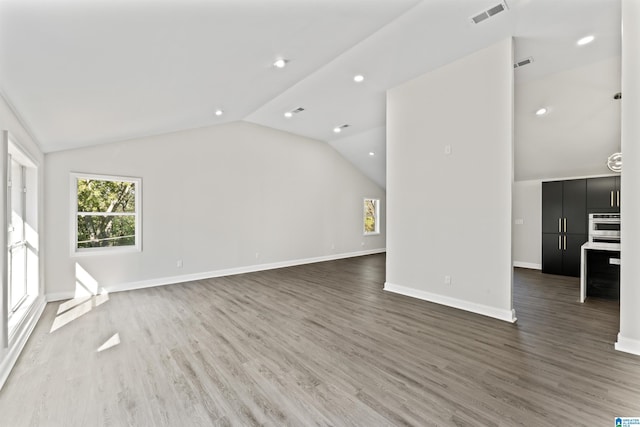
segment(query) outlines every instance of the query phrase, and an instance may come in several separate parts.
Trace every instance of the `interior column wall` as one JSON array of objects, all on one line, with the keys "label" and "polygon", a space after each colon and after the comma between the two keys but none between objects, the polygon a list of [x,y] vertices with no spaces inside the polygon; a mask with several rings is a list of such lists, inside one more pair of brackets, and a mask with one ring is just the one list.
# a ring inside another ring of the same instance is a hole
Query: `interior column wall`
[{"label": "interior column wall", "polygon": [[388,91],[387,102],[387,231],[387,273],[385,289],[391,291],[475,312],[508,321],[516,321],[512,307],[512,230],[511,226],[513,170],[513,79],[512,42],[510,38]]},{"label": "interior column wall", "polygon": [[621,193],[623,198],[621,205],[621,269],[620,292],[620,330],[615,349],[640,355],[640,282],[640,223],[640,197],[636,197],[640,192],[640,123],[637,119],[640,115],[640,54],[640,3],[636,0],[622,0],[623,29],[622,36],[622,136],[623,170],[621,178]]}]

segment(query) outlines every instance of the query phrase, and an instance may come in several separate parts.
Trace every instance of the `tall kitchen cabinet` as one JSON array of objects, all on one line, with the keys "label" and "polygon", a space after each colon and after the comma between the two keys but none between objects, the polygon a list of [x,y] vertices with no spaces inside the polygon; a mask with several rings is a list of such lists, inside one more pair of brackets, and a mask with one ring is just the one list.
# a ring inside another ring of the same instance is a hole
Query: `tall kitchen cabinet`
[{"label": "tall kitchen cabinet", "polygon": [[580,277],[580,263],[581,247],[587,240],[587,179],[582,179],[573,180],[546,182],[542,182],[542,271],[546,273]]}]

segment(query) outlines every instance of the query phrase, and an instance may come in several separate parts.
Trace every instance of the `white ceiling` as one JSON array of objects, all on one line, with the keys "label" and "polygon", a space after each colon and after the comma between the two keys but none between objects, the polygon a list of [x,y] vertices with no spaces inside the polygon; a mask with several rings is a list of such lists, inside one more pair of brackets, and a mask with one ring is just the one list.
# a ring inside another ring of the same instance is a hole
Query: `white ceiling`
[{"label": "white ceiling", "polygon": [[[576,177],[612,173],[606,166],[606,160],[609,155],[621,149],[620,109],[621,103],[613,98],[614,94],[620,91],[620,56],[553,74],[544,78],[521,83],[516,87],[515,100],[515,134],[516,148],[515,153],[516,177],[522,179]],[[534,112],[543,105],[550,111],[544,116],[537,117]]]},{"label": "white ceiling", "polygon": [[[619,69],[605,61],[620,56],[620,0],[506,0],[509,9],[480,24],[472,24],[468,18],[497,4],[497,0],[37,0],[0,0],[0,89],[44,152],[54,151],[242,120],[326,141],[383,187],[385,182],[385,90],[512,35],[515,39],[515,60],[533,56],[533,63],[516,71],[516,179],[558,177],[581,171],[586,175],[599,172],[576,164],[586,160],[565,155],[587,143],[601,146],[588,152],[608,152],[619,140],[619,107],[609,99],[619,88]],[[533,120],[531,115],[542,103],[555,103],[543,120]],[[572,80],[567,73],[571,69],[603,74]],[[597,37],[591,45],[576,47],[576,39],[591,33]],[[593,126],[581,126],[580,119],[600,122],[596,133],[607,141],[594,138]],[[271,65],[278,56],[290,60],[286,69],[276,69]],[[282,113],[299,107],[306,110],[287,120]],[[351,125],[338,135],[331,130],[342,123]],[[571,126],[559,114],[571,110]],[[353,83],[354,74],[364,74],[365,82]],[[226,113],[217,118],[213,112],[220,107]],[[564,160],[550,162],[550,156],[560,157]]]}]

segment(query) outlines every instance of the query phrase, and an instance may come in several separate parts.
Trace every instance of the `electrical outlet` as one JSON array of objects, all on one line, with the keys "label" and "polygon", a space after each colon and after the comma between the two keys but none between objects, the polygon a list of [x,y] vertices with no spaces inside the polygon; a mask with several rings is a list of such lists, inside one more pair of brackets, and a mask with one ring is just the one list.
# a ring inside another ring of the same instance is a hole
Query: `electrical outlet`
[{"label": "electrical outlet", "polygon": [[255,258],[258,259],[259,259],[259,254],[260,256],[259,252],[256,252],[255,254]]},{"label": "electrical outlet", "polygon": [[445,275],[444,280],[444,284],[446,285],[450,285],[451,283],[451,276],[447,275]]},{"label": "electrical outlet", "polygon": [[177,268],[182,268],[183,266],[183,261],[182,259],[178,259],[176,264],[177,266]]}]

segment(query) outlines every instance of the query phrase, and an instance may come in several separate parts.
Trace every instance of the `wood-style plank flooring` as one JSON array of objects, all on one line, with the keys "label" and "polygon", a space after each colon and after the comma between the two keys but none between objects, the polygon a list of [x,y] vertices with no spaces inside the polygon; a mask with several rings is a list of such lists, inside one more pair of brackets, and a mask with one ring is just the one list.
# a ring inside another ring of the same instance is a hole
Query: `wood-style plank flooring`
[{"label": "wood-style plank flooring", "polygon": [[614,416],[640,416],[640,357],[613,350],[618,328],[618,303],[590,298],[585,304],[578,303],[578,280],[518,269],[515,273],[514,297],[518,323],[512,324],[383,291],[385,255],[377,255],[113,294],[88,300],[49,304],[0,395],[0,426],[12,426],[298,426],[325,425],[344,426],[472,426],[613,425]]}]

